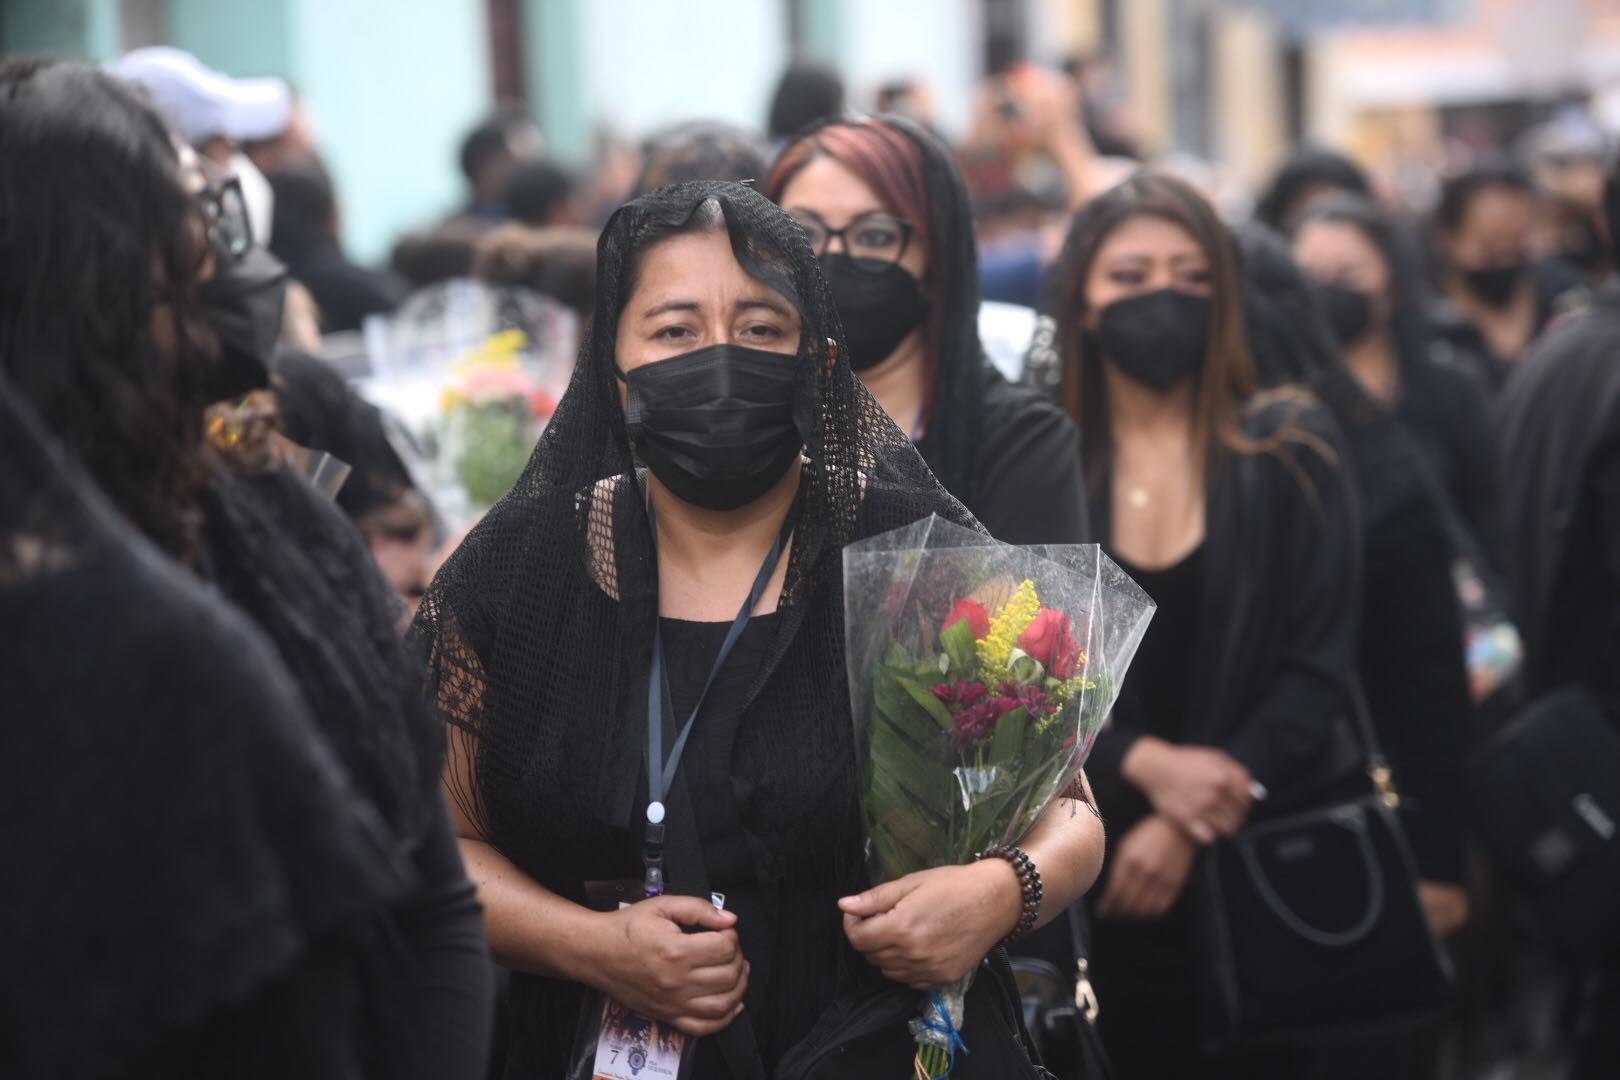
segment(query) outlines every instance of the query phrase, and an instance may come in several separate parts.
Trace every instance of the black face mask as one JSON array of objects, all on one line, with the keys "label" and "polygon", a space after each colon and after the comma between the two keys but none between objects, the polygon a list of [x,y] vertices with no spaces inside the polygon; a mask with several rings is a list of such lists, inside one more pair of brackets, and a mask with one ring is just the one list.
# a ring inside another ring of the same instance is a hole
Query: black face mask
[{"label": "black face mask", "polygon": [[1160,391],[1168,390],[1201,368],[1207,347],[1210,299],[1170,287],[1114,302],[1102,309],[1094,339],[1101,354],[1113,362],[1125,376]]},{"label": "black face mask", "polygon": [[1503,308],[1511,302],[1528,270],[1528,264],[1523,261],[1508,263],[1462,271],[1462,275],[1469,289],[1482,301],[1493,308]]},{"label": "black face mask", "polygon": [[1363,339],[1373,327],[1374,319],[1373,298],[1366,293],[1334,283],[1316,283],[1314,289],[1337,342],[1344,347]]},{"label": "black face mask", "polygon": [[261,247],[251,247],[238,257],[219,259],[214,276],[199,289],[204,316],[221,341],[221,356],[205,384],[210,402],[229,400],[269,385],[269,363],[280,333],[288,276],[286,267]]},{"label": "black face mask", "polygon": [[908,271],[896,264],[885,264],[878,260],[856,259],[842,253],[824,255],[821,260],[833,299],[843,323],[850,352],[851,367],[857,372],[872,368],[888,358],[905,338],[921,321],[928,309],[918,282]]},{"label": "black face mask", "polygon": [[628,388],[627,429],[640,456],[660,482],[683,501],[710,510],[733,510],[756,500],[781,479],[805,443],[793,417],[798,357],[732,345],[718,345],[647,364],[619,376]]}]

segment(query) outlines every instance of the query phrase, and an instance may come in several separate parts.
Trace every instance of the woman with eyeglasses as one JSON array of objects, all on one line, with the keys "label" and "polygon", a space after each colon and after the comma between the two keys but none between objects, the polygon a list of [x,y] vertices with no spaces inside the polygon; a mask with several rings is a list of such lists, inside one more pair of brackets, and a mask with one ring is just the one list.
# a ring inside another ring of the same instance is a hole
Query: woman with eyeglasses
[{"label": "woman with eyeglasses", "polygon": [[[189,967],[185,1002],[160,1002],[162,1029],[128,1033],[124,1017],[85,1018],[82,1041],[115,1041],[122,1057],[98,1060],[95,1076],[472,1077],[484,1071],[491,1014],[492,977],[475,894],[463,867],[437,781],[445,742],[395,628],[400,606],[352,527],[307,483],[254,443],[255,430],[213,441],[207,427],[210,403],[242,394],[242,381],[266,381],[261,339],[281,310],[274,289],[257,289],[229,190],[208,182],[189,146],[176,141],[141,95],[101,71],[77,65],[23,59],[0,65],[0,368],[54,439],[129,524],[266,638],[321,739],[360,798],[370,845],[405,886],[381,899],[354,895],[346,920],[314,922],[300,898],[310,881],[292,879],[237,843],[222,808],[199,796],[190,815],[153,815],[149,845],[121,856],[149,864],[154,882],[195,861],[223,867],[260,887],[220,897],[219,926],[173,924],[161,892],[102,892],[101,869],[64,846],[53,863],[29,865],[94,920],[104,907],[145,907],[155,934],[122,941],[119,966],[148,973],[153,987],[172,984],[173,965],[205,936],[207,960]],[[172,739],[166,725],[207,687],[179,680],[166,688],[174,708],[142,706],[137,695],[108,703],[112,719]],[[269,812],[258,824],[288,848],[308,847],[309,821]],[[98,812],[88,804],[61,803],[57,787],[41,782],[40,819]],[[166,642],[132,632],[117,662],[163,657]],[[257,924],[262,909],[286,908],[283,928],[242,943],[232,931]],[[113,660],[88,649],[78,662],[79,678],[115,678]],[[175,1049],[158,1067],[135,1068],[140,1051],[162,1043]],[[213,718],[222,729],[249,721],[248,710],[224,710]],[[322,970],[298,986],[282,981],[312,962]],[[29,1074],[78,1076],[89,1067]],[[84,745],[88,768],[104,746]],[[161,929],[180,940],[165,949]]]},{"label": "woman with eyeglasses", "polygon": [[900,117],[843,117],[804,130],[783,148],[768,179],[767,194],[800,223],[819,257],[849,342],[851,363],[860,380],[913,442],[940,481],[999,539],[1013,543],[1077,543],[1089,539],[1077,430],[1059,408],[1029,388],[1011,385],[988,364],[978,335],[979,277],[968,195],[946,147],[921,127]]}]

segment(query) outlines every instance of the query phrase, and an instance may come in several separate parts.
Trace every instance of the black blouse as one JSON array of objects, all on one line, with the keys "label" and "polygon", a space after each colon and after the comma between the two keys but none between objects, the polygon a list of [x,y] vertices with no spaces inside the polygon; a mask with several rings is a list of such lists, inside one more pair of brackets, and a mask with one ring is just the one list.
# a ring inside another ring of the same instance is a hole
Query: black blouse
[{"label": "black blouse", "polygon": [[[767,1070],[808,1031],[837,992],[847,944],[834,919],[836,896],[826,882],[805,881],[785,890],[767,889],[760,880],[734,788],[739,781],[733,753],[748,691],[771,640],[779,617],[774,613],[753,617],[719,671],[703,702],[679,768],[695,815],[709,887],[725,895],[727,909],[738,915],[737,928],[742,950],[751,967],[745,1006]],[[665,619],[661,620],[666,669],[676,729],[686,722],[730,624]],[[700,1045],[693,1075],[721,1078],[729,1074],[712,1038]],[[827,830],[820,838],[835,859],[836,830]],[[805,911],[819,902],[825,911]],[[802,897],[786,898],[803,887]]]},{"label": "black blouse", "polygon": [[[1362,584],[1359,509],[1355,489],[1345,470],[1347,454],[1341,432],[1321,405],[1296,393],[1253,404],[1243,424],[1248,438],[1266,443],[1286,424],[1298,434],[1281,439],[1274,449],[1223,455],[1211,466],[1197,647],[1183,658],[1177,673],[1198,705],[1186,727],[1186,741],[1225,749],[1271,792],[1264,811],[1276,813],[1310,800],[1356,768],[1362,759],[1349,717]],[[1087,770],[1094,782],[1118,773],[1123,757],[1142,730],[1119,721],[1096,742]],[[1096,491],[1092,516],[1106,536],[1109,492]],[[1115,809],[1099,798],[1106,814]]]},{"label": "black blouse", "polygon": [[[1061,408],[1032,387],[1011,384],[987,363],[985,369],[976,477],[970,488],[951,491],[995,538],[1011,544],[1075,544],[1091,541],[1078,430]],[[951,433],[930,430],[917,446],[932,467],[941,444]]]},{"label": "black blouse", "polygon": [[[1189,659],[1196,653],[1203,598],[1205,555],[1203,545],[1174,566],[1156,570],[1142,570],[1111,552],[1111,556],[1157,604],[1154,616],[1135,657],[1112,714],[1112,723],[1139,735],[1153,735],[1173,743],[1186,742],[1191,719],[1190,684],[1184,673]],[[1111,835],[1117,838],[1152,812],[1147,798],[1136,788],[1122,781],[1117,772],[1109,769],[1096,777],[1098,804],[1106,809]],[[1099,737],[1099,741],[1116,737],[1110,732]]]}]

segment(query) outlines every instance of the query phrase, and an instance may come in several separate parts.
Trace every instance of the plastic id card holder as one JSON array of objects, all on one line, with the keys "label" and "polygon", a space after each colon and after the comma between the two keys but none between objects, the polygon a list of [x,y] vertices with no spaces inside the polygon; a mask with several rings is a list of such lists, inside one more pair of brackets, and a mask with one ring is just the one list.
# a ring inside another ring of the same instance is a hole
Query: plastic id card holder
[{"label": "plastic id card holder", "polygon": [[[667,1024],[639,1015],[598,991],[589,991],[582,1006],[568,1076],[569,1080],[686,1080],[690,1073],[695,1040]],[[585,883],[587,906],[600,911],[614,911],[644,899],[644,882],[630,879]],[[717,908],[724,909],[724,895],[710,895]]]}]

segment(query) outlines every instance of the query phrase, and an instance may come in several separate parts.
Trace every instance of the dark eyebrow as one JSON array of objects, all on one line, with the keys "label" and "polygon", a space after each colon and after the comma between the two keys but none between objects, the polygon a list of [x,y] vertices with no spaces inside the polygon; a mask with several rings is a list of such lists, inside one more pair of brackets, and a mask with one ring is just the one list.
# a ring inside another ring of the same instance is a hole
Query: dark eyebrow
[{"label": "dark eyebrow", "polygon": [[[847,229],[857,223],[869,217],[897,217],[883,207],[879,206],[862,210],[852,215],[843,227]],[[822,227],[831,228],[827,220],[814,210],[797,206],[788,208],[790,215],[797,215],[812,219]]]},{"label": "dark eyebrow", "polygon": [[775,301],[763,298],[745,298],[738,301],[734,308],[739,311],[744,311],[756,309],[762,309],[767,310],[783,318],[791,318],[792,314],[786,306]]},{"label": "dark eyebrow", "polygon": [[695,300],[672,300],[657,305],[641,313],[640,318],[652,318],[665,314],[678,311],[683,312],[700,312],[700,306]]}]

